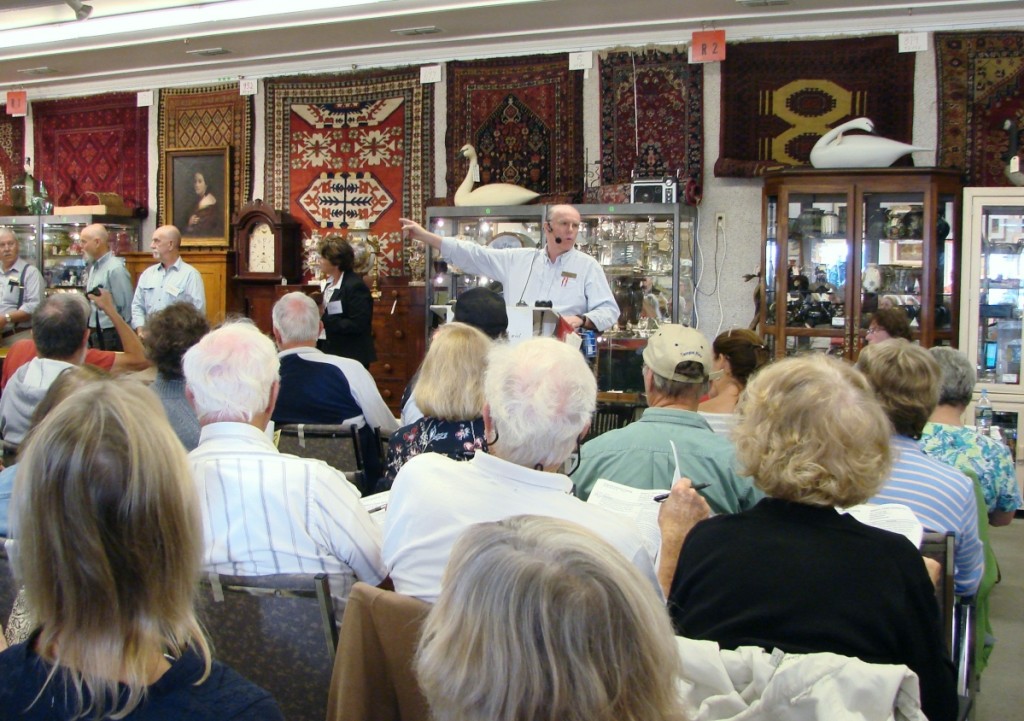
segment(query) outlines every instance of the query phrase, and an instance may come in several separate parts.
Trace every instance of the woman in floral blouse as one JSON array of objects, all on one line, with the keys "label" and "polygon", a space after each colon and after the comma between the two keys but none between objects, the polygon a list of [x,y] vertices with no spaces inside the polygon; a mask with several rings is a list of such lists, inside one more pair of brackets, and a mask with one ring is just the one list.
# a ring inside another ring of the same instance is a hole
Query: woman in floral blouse
[{"label": "woman in floral blouse", "polygon": [[385,485],[389,488],[400,468],[413,456],[426,452],[442,453],[457,460],[471,459],[477,450],[486,449],[482,420],[483,396],[483,377],[491,341],[482,331],[463,323],[454,322],[443,325],[435,334],[421,367],[418,381],[413,392],[413,399],[424,416],[417,421],[401,428],[392,435],[389,443],[385,472]]},{"label": "woman in floral blouse", "polygon": [[976,378],[976,370],[965,354],[958,350],[946,347],[934,347],[929,350],[942,369],[939,402],[923,432],[919,443],[926,454],[977,477],[983,491],[988,509],[989,524],[993,526],[1008,525],[1014,517],[1014,511],[1023,504],[1016,477],[1015,466],[1011,453],[1004,443],[964,427],[961,418],[971,400]]}]

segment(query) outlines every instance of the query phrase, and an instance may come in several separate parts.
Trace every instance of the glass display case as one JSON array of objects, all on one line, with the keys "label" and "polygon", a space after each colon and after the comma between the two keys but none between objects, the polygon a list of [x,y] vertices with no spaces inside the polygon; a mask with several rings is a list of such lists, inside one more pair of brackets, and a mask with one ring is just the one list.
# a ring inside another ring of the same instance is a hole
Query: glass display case
[{"label": "glass display case", "polygon": [[873,313],[881,307],[898,306],[905,310],[911,322],[912,334],[922,345],[955,344],[960,297],[959,276],[954,272],[960,256],[959,223],[961,208],[959,176],[956,171],[931,169],[870,169],[836,170],[792,169],[766,174],[763,200],[762,296],[759,309],[760,331],[776,358],[812,350],[854,358],[865,343],[865,333]]},{"label": "glass display case", "polygon": [[[693,323],[693,258],[694,218],[690,207],[671,204],[574,205],[581,215],[581,226],[577,238],[577,249],[594,257],[602,266],[620,309],[618,323],[599,337],[595,366],[601,391],[642,392],[639,352],[646,344],[646,339],[661,322]],[[498,248],[539,247],[543,241],[543,225],[548,207],[537,205],[490,207],[434,207],[427,210],[426,227],[439,235],[453,236]],[[437,253],[428,248],[426,263],[428,284],[427,308],[455,301],[464,290],[480,285],[493,286],[493,279],[471,275],[441,260]],[[436,314],[428,311],[427,333],[440,322]]]},{"label": "glass display case", "polygon": [[73,216],[20,216],[0,217],[0,226],[11,227],[19,238],[21,256],[38,267],[43,275],[48,289],[82,289],[85,264],[80,245],[80,231],[91,223],[103,223],[108,231],[111,250],[118,256],[141,248],[140,221],[134,218],[121,216],[77,215]]}]

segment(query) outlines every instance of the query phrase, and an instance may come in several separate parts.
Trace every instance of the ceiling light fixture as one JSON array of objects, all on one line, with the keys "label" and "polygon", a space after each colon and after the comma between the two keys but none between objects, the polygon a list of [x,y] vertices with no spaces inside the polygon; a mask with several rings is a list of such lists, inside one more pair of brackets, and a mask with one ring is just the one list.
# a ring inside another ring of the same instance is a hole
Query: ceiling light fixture
[{"label": "ceiling light fixture", "polygon": [[398,29],[392,29],[391,32],[398,35],[405,36],[416,36],[436,34],[443,32],[443,30],[436,26],[420,26],[422,27],[417,27]]},{"label": "ceiling light fixture", "polygon": [[93,7],[85,4],[80,0],[65,0],[65,2],[69,7],[75,11],[76,16],[76,20],[81,21],[89,18],[93,11]]},{"label": "ceiling light fixture", "polygon": [[232,51],[225,49],[222,47],[215,47],[213,48],[209,48],[189,50],[185,51],[187,55],[202,56],[207,57],[231,54]]}]

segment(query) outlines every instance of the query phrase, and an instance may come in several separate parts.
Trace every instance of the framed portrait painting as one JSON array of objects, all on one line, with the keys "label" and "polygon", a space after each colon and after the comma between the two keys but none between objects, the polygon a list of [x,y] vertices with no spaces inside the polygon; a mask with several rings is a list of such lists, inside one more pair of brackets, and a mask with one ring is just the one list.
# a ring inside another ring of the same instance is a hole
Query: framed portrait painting
[{"label": "framed portrait painting", "polygon": [[163,157],[165,217],[181,231],[182,246],[228,246],[230,241],[230,207],[231,185],[229,147],[165,149]]}]

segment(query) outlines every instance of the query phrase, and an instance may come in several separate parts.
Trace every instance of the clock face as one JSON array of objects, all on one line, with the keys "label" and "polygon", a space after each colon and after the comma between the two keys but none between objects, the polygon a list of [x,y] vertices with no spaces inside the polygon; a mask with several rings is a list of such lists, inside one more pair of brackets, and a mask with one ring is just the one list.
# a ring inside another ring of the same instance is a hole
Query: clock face
[{"label": "clock face", "polygon": [[273,273],[275,269],[275,239],[273,231],[267,223],[260,223],[253,230],[249,237],[248,260],[248,271],[254,273]]}]

